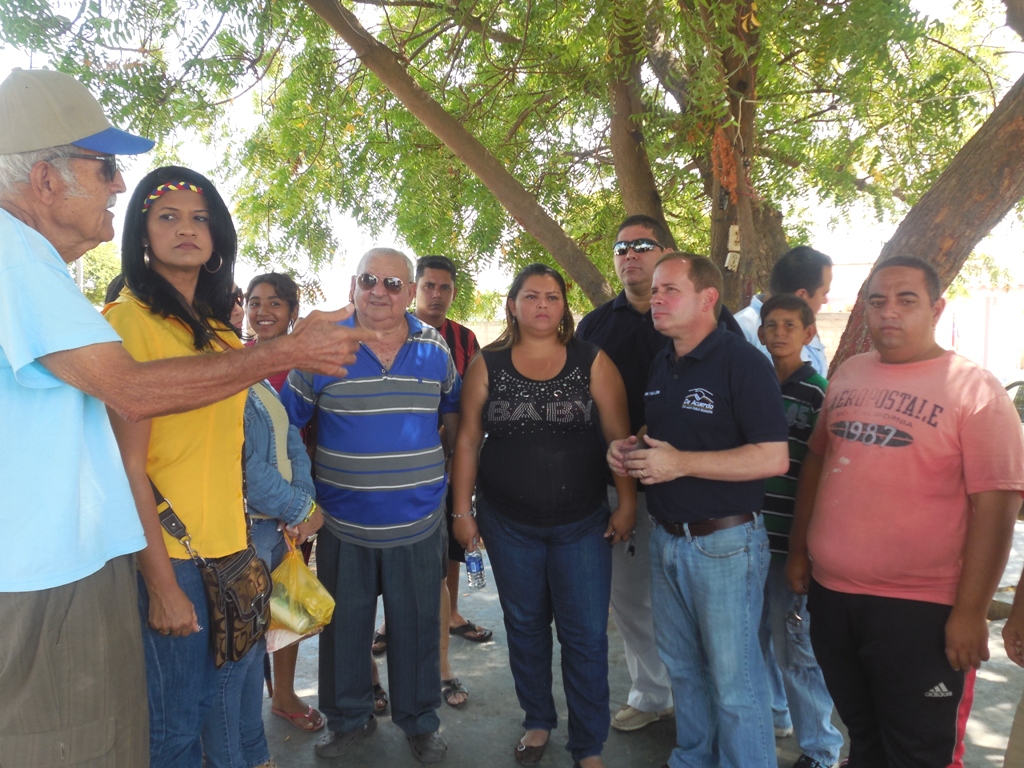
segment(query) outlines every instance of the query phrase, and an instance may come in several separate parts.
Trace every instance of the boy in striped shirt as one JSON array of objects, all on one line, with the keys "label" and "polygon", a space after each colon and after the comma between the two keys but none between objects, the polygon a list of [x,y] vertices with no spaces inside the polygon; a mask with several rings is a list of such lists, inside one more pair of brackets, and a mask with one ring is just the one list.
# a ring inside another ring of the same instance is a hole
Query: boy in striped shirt
[{"label": "boy in striped shirt", "polygon": [[793,768],[831,768],[838,760],[844,738],[831,723],[833,704],[811,647],[807,597],[791,591],[786,583],[785,568],[798,478],[809,440],[824,400],[827,383],[811,364],[800,359],[803,348],[817,334],[813,309],[801,298],[789,293],[770,297],[761,308],[761,326],[757,331],[759,339],[770,354],[780,383],[789,430],[790,467],[786,474],[768,479],[762,508],[772,557],[765,589],[764,609],[760,637],[770,677],[777,679],[776,666],[780,672],[793,725],[789,728],[780,727],[776,720],[776,736],[787,736],[795,731],[802,753]]}]

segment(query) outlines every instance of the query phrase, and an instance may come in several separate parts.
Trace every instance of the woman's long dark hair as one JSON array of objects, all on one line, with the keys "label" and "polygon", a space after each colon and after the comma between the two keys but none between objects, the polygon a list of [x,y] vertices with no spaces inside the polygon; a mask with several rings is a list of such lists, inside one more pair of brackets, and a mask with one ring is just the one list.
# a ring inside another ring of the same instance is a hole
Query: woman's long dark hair
[{"label": "woman's long dark hair", "polygon": [[[122,270],[128,286],[138,299],[146,303],[154,313],[178,319],[192,330],[196,350],[204,349],[215,337],[210,325],[211,320],[217,321],[230,330],[230,317],[234,301],[234,282],[233,275],[237,246],[236,232],[229,210],[211,181],[202,175],[184,167],[166,166],[150,172],[139,182],[130,199],[122,236]],[[213,254],[208,264],[213,265],[222,260],[216,271],[212,273],[205,268],[200,269],[192,306],[188,306],[179,292],[165,279],[147,266],[144,256],[144,244],[147,238],[148,212],[142,210],[146,197],[160,184],[183,181],[201,188],[209,211],[209,224],[213,247]]]},{"label": "woman's long dark hair", "polygon": [[518,325],[508,305],[510,301],[514,301],[527,279],[533,276],[548,276],[554,278],[561,291],[563,300],[563,312],[558,331],[558,340],[562,345],[567,344],[574,332],[574,320],[568,303],[566,283],[562,275],[556,270],[546,265],[539,263],[533,263],[524,268],[514,279],[509,291],[505,304],[506,316],[506,328],[491,344],[487,345],[487,349],[499,350],[513,347],[520,341],[520,333]]}]

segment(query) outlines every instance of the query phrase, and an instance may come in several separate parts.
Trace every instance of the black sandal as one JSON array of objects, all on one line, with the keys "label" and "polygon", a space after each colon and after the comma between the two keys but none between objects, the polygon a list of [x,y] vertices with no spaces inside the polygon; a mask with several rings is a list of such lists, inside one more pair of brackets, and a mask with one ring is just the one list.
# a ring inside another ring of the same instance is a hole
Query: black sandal
[{"label": "black sandal", "polygon": [[[442,680],[441,694],[446,704],[454,708],[458,708],[462,706],[468,701],[469,695],[468,689],[462,684],[458,678],[453,678],[446,680]],[[465,698],[460,703],[453,703],[449,698],[458,694],[464,694]]]}]

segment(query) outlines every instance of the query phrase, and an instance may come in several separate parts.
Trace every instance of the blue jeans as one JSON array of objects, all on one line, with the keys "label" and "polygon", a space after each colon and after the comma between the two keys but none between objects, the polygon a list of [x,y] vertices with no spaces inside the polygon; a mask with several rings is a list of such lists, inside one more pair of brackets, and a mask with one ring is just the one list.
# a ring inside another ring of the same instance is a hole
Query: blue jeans
[{"label": "blue jeans", "polygon": [[209,631],[208,609],[200,572],[192,560],[171,560],[178,585],[193,604],[201,631],[183,638],[163,636],[148,625],[149,596],[142,575],[138,574],[139,594],[138,605],[142,628],[150,719],[150,742],[151,768],[200,768],[202,761],[201,732],[205,716],[211,704],[215,671]]},{"label": "blue jeans", "polygon": [[610,512],[604,503],[585,520],[560,526],[538,527],[512,522],[496,511],[483,497],[477,495],[478,523],[486,545],[504,616],[510,663],[519,702],[525,714],[523,728],[553,730],[558,724],[552,691],[552,616],[561,646],[563,683],[569,715],[567,748],[576,762],[601,753],[610,728],[607,630],[611,577],[611,548],[604,536]]},{"label": "blue jeans", "polygon": [[810,636],[810,615],[807,609],[807,596],[794,593],[789,589],[785,575],[785,562],[772,559],[765,588],[765,603],[761,635],[762,647],[769,670],[776,670],[784,687],[784,693],[792,719],[792,724],[802,752],[820,763],[830,766],[837,762],[844,739],[830,721],[834,703],[827,690],[822,672],[814,656]]},{"label": "blue jeans", "polygon": [[[215,672],[215,688],[212,706],[205,719],[202,737],[202,744],[209,768],[253,768],[264,764],[271,758],[262,720],[262,703],[266,650],[266,640],[261,640],[239,662],[228,662]],[[278,530],[279,520],[254,518],[250,534],[258,555],[271,570],[278,565],[287,550],[282,533]]]},{"label": "blue jeans", "polygon": [[[266,642],[262,639],[239,662],[227,662],[215,673],[213,702],[203,724],[202,743],[209,768],[253,768],[267,762],[271,757],[262,722],[262,699]],[[277,530],[279,521],[275,519],[254,519],[250,535],[259,557],[271,568],[275,553],[285,549],[282,533]]]},{"label": "blue jeans", "polygon": [[676,706],[677,745],[668,761],[671,768],[693,768],[713,766],[724,768],[777,768],[768,681],[758,636],[769,557],[768,542],[762,519],[758,514],[753,522],[698,537],[673,536],[659,526],[653,531],[650,544],[652,606],[659,652],[670,674]]},{"label": "blue jeans", "polygon": [[274,518],[267,519],[253,518],[250,534],[251,538],[258,555],[267,565],[271,572],[279,565],[287,549],[283,534],[278,528],[281,521]]},{"label": "blue jeans", "polygon": [[202,733],[202,743],[209,768],[251,768],[265,764],[270,758],[269,747],[265,736],[262,719],[262,696],[266,650],[266,641],[262,639],[238,662],[227,662],[215,673],[213,701],[204,721]]}]

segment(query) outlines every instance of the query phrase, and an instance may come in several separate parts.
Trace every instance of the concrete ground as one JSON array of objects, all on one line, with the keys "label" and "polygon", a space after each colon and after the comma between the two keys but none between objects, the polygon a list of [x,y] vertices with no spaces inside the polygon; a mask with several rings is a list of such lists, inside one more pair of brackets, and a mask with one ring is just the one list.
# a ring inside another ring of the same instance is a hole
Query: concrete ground
[{"label": "concrete ground", "polygon": [[[449,743],[448,758],[441,764],[450,768],[476,768],[480,766],[516,766],[511,752],[521,733],[521,716],[509,668],[501,608],[492,581],[479,593],[464,587],[460,594],[460,612],[470,620],[494,630],[493,642],[477,644],[452,636],[449,655],[454,672],[471,691],[467,704],[458,709],[441,705],[442,732]],[[974,704],[966,736],[965,767],[977,768],[1003,765],[1003,754],[1015,710],[1024,688],[1024,672],[1006,658],[1000,637],[1003,620],[990,622],[990,650],[993,658],[979,670]],[[264,720],[272,754],[281,768],[326,768],[330,766],[417,766],[402,732],[390,722],[390,710],[380,718],[375,736],[354,744],[344,756],[332,762],[315,757],[312,746],[319,734],[306,734],[271,714],[269,700],[264,701]],[[674,745],[674,723],[668,720],[627,735],[612,730],[603,755],[608,768],[662,766]],[[541,768],[571,767],[574,761],[566,750],[565,702],[561,684],[557,639],[554,656],[555,697],[561,719],[540,764]],[[609,618],[611,706],[613,712],[625,703],[630,685],[620,638],[613,619]],[[317,699],[317,643],[315,637],[301,645],[295,690],[315,706]],[[1018,522],[1017,542],[1004,584],[1016,584],[1024,558],[1024,530]],[[801,753],[794,737],[777,741],[778,766],[789,768]],[[383,685],[387,688],[386,656],[382,656],[380,666]]]}]

